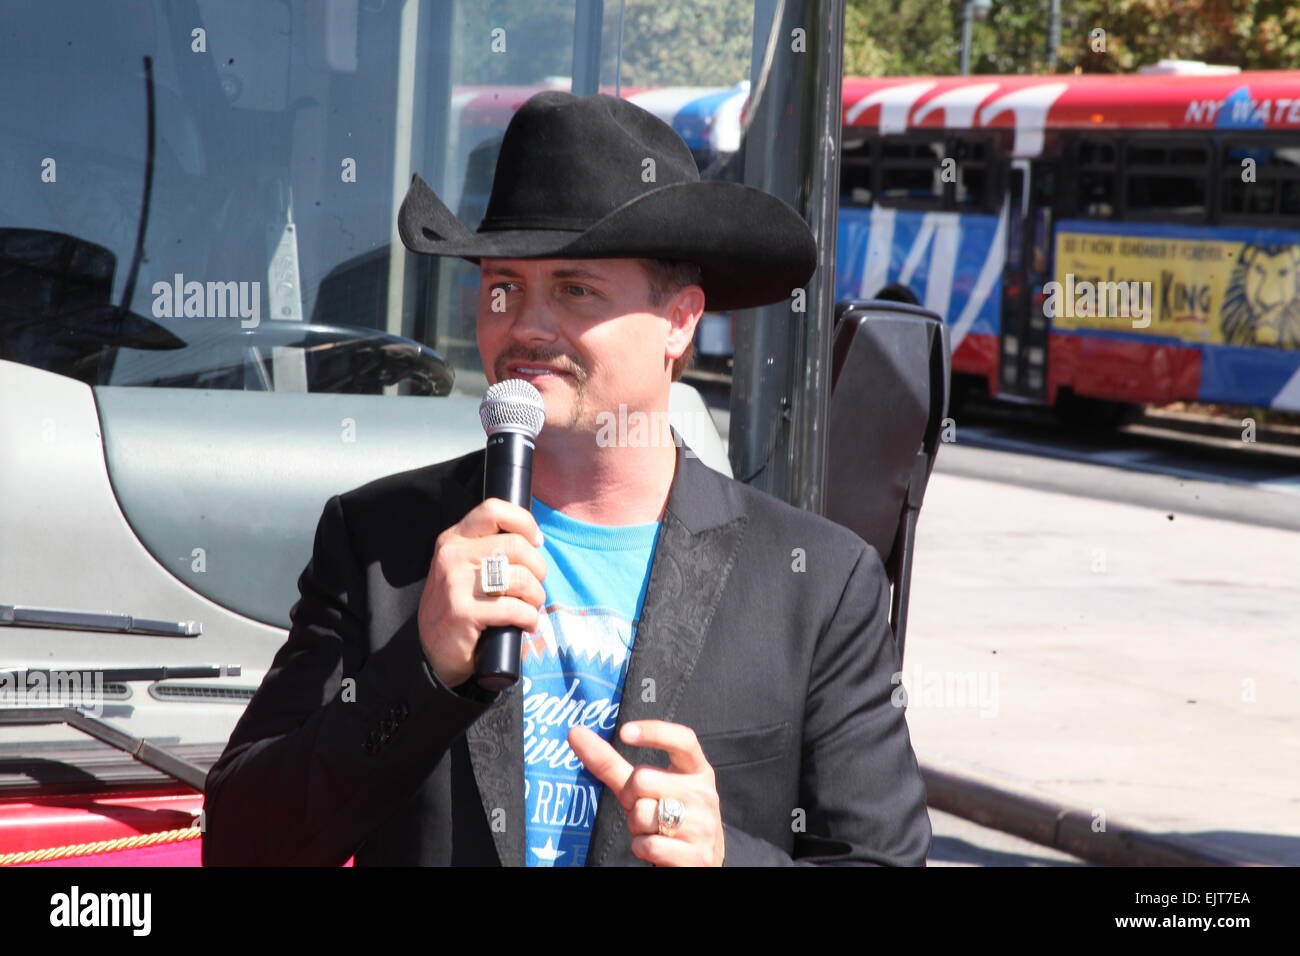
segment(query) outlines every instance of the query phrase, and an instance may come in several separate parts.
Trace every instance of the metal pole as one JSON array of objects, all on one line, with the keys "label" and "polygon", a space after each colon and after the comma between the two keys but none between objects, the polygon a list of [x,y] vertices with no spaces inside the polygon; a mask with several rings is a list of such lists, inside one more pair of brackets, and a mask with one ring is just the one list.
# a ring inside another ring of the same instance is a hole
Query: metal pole
[{"label": "metal pole", "polygon": [[1048,72],[1055,72],[1057,65],[1057,50],[1060,45],[1060,21],[1061,17],[1060,0],[1049,0],[1049,17],[1047,47],[1047,66]]},{"label": "metal pole", "polygon": [[603,0],[578,0],[575,11],[573,63],[571,89],[572,94],[583,96],[599,92],[600,80],[600,61],[603,20]]},{"label": "metal pole", "polygon": [[960,61],[960,74],[969,76],[972,35],[973,0],[967,0],[963,7],[962,24],[962,41]]},{"label": "metal pole", "polygon": [[[818,245],[818,269],[800,296],[737,314],[729,455],[736,478],[801,508],[820,514],[823,509],[836,237],[842,104],[843,0],[757,0],[755,23],[776,23],[775,37],[756,37],[749,123],[743,154],[743,181],[784,200],[804,216]],[[765,77],[759,69],[771,40],[772,61]],[[803,28],[803,45],[792,45],[794,28]]]}]

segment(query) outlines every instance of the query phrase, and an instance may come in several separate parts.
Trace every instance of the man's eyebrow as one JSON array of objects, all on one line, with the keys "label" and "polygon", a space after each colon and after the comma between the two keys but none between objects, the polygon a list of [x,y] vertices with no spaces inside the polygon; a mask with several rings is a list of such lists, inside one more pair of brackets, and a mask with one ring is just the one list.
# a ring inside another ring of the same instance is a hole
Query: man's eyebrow
[{"label": "man's eyebrow", "polygon": [[552,277],[568,279],[571,278],[590,279],[604,281],[609,277],[582,267],[574,267],[557,270],[552,273]]},{"label": "man's eyebrow", "polygon": [[[555,270],[549,275],[554,278],[565,279],[584,279],[602,281],[608,281],[609,276],[578,266]],[[500,276],[512,278],[522,278],[522,274],[508,266],[486,265],[481,268],[481,276]]]}]

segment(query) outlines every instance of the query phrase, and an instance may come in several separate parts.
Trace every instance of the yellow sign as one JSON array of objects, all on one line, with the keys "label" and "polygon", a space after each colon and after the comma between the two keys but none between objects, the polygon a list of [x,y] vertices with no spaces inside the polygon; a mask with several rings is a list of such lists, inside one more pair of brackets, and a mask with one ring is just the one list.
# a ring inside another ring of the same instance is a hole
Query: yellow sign
[{"label": "yellow sign", "polygon": [[1134,331],[1201,344],[1222,344],[1300,349],[1300,245],[1257,245],[1246,242],[1059,231],[1056,239],[1055,282],[1046,284],[1044,308],[1054,328]]}]

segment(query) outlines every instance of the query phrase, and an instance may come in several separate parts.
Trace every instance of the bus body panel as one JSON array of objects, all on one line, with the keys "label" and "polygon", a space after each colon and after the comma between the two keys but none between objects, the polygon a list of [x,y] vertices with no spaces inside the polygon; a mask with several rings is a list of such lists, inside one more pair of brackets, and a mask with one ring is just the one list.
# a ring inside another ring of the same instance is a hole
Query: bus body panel
[{"label": "bus body panel", "polygon": [[922,305],[944,317],[950,329],[953,350],[952,371],[992,378],[996,371],[997,341],[1000,331],[1001,276],[1005,250],[1001,238],[1000,216],[898,209],[842,207],[839,214],[836,279],[837,300],[874,298],[888,285],[904,285]]},{"label": "bus body panel", "polygon": [[1166,403],[1199,395],[1202,363],[1200,350],[1176,345],[1123,340],[1117,337],[1067,333],[1052,333],[1049,337],[1048,403],[1054,403],[1059,389],[1068,388],[1078,396],[1135,403]]},{"label": "bus body panel", "polygon": [[844,125],[879,128],[882,133],[914,129],[1007,128],[1025,132],[1014,155],[1036,156],[1045,130],[1268,128],[1300,130],[1300,71],[1278,70],[1219,75],[1143,76],[1108,74],[1009,76],[845,78],[843,85]]},{"label": "bus body panel", "polygon": [[[1081,340],[1079,345],[1058,345],[1067,366],[1054,372],[1055,385],[1070,385],[1077,394],[1134,402],[1164,402],[1186,399],[1295,410],[1300,407],[1300,231],[1239,226],[1206,226],[1136,222],[1108,222],[1063,219],[1056,229],[1055,272],[1057,303],[1048,309],[1055,339]],[[1149,317],[1134,307],[1133,298],[1148,299]],[[1087,307],[1090,292],[1095,306]]]},{"label": "bus body panel", "polygon": [[[1250,71],[1223,75],[1107,75],[845,78],[843,86],[845,201],[841,210],[838,290],[842,297],[871,297],[889,282],[903,285],[954,328],[953,372],[985,377],[990,394],[1053,404],[1062,392],[1109,401],[1158,404],[1182,399],[1300,411],[1300,71]],[[1006,230],[988,241],[987,262],[998,256],[1007,268],[993,297],[974,322],[962,313],[970,288],[967,262],[953,267],[951,302],[930,286],[946,265],[936,240],[942,230],[923,231],[922,223],[953,220],[963,232],[971,215],[952,211],[954,188],[927,187],[920,157],[949,156],[967,144],[983,143],[992,154],[983,170],[984,208],[1002,207]],[[1125,311],[1107,323],[1053,312],[1050,286],[1073,281],[1149,283],[1150,325]],[[1258,160],[1260,178],[1277,192],[1271,217],[1257,209],[1258,197],[1232,184],[1249,157]],[[1046,345],[1046,367],[1032,387],[1016,382],[1014,364],[1041,352],[1029,335],[1031,325]],[[1190,205],[1161,196],[1162,186],[1200,178],[1201,196]],[[1206,157],[1180,167],[1152,152],[1185,147]],[[1111,191],[1097,206],[1082,185],[1112,176]],[[1096,148],[1084,158],[1085,143],[1109,144],[1113,157],[1099,164]]]}]

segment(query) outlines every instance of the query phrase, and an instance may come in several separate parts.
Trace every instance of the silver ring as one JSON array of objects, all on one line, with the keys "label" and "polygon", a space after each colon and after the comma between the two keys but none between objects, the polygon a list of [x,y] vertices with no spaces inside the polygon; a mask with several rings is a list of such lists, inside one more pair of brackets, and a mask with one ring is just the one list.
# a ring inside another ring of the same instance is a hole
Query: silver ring
[{"label": "silver ring", "polygon": [[509,588],[510,565],[506,555],[498,553],[488,556],[481,561],[480,568],[480,584],[484,593],[488,595],[498,595],[506,593]]},{"label": "silver ring", "polygon": [[680,825],[684,817],[685,808],[682,802],[676,798],[669,797],[658,800],[657,805],[658,826],[660,835],[670,836]]}]

